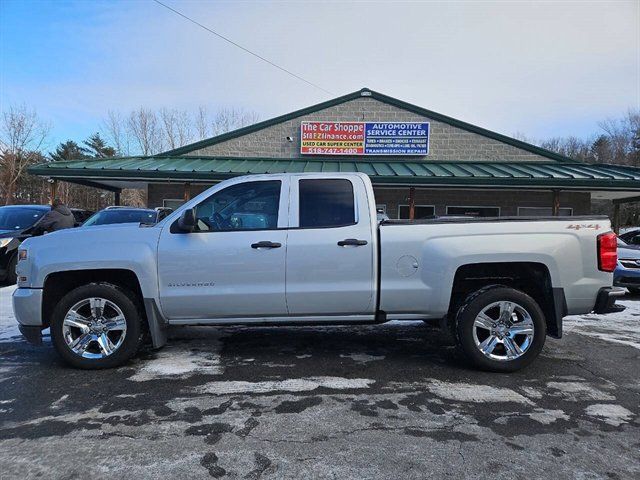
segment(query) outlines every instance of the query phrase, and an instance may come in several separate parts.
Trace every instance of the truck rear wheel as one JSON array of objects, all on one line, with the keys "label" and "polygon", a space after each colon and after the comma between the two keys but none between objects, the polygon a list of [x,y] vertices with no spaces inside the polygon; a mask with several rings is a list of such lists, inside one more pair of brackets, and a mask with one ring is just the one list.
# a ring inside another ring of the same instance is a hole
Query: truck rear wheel
[{"label": "truck rear wheel", "polygon": [[76,288],[63,297],[55,307],[51,320],[51,335],[54,346],[59,355],[72,366],[85,369],[101,369],[117,367],[125,363],[137,353],[143,337],[140,314],[133,295],[115,285],[104,283],[93,283]]},{"label": "truck rear wheel", "polygon": [[523,292],[509,287],[496,286],[477,291],[469,296],[458,310],[456,317],[456,334],[458,343],[467,358],[479,369],[500,372],[512,372],[527,366],[538,356],[544,345],[546,337],[546,325],[544,315],[535,300]]}]

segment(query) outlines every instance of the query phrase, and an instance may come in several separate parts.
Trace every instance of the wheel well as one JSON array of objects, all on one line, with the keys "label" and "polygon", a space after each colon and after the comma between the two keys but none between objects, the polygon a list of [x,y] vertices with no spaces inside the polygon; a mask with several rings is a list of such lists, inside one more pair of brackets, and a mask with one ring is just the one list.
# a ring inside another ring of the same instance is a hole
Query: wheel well
[{"label": "wheel well", "polygon": [[449,317],[453,318],[459,307],[469,294],[489,285],[504,285],[525,292],[537,302],[545,316],[548,334],[552,336],[561,336],[561,329],[562,309],[564,305],[560,306],[560,316],[556,304],[557,300],[554,296],[549,270],[544,264],[531,262],[505,262],[503,263],[485,263],[464,265],[458,268],[455,274],[449,308]]},{"label": "wheel well", "polygon": [[[79,270],[58,272],[48,275],[44,282],[43,295],[42,317],[45,325],[49,325],[50,317],[56,305],[62,297],[75,288],[84,285],[91,283],[103,282],[113,284],[125,289],[134,294],[141,307],[142,303],[142,293],[138,279],[134,272],[124,269],[96,269],[94,270]],[[141,312],[145,312],[143,308],[140,308]]]}]

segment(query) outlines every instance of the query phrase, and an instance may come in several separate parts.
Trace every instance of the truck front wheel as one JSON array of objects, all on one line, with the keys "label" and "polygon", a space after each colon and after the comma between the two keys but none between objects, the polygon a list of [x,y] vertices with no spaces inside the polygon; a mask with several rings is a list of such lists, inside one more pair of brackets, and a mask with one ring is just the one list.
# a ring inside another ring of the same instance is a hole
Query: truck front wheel
[{"label": "truck front wheel", "polygon": [[57,352],[66,362],[75,367],[86,369],[100,369],[117,367],[125,363],[136,354],[142,341],[143,333],[141,326],[141,318],[133,295],[115,285],[104,283],[93,283],[73,289],[59,301],[53,312],[50,325],[52,341]]},{"label": "truck front wheel", "polygon": [[508,287],[496,286],[490,288],[482,289],[468,296],[458,311],[456,317],[456,334],[458,343],[467,358],[476,366],[484,370],[503,372],[513,372],[526,366],[534,360],[543,348],[546,337],[546,327],[544,315],[536,301],[524,292]]}]

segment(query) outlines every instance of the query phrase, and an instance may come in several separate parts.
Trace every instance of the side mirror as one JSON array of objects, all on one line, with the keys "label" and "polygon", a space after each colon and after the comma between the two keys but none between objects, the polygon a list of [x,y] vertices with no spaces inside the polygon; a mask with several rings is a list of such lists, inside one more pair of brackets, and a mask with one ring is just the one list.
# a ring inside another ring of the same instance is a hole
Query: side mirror
[{"label": "side mirror", "polygon": [[178,220],[178,226],[181,232],[191,232],[195,229],[196,223],[195,209],[191,208],[184,211],[182,213]]}]

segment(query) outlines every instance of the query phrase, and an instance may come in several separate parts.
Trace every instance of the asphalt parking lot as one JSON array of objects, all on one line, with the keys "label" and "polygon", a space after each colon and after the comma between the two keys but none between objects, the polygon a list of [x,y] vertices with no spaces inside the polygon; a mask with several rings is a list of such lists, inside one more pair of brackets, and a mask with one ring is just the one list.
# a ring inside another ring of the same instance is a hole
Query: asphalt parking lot
[{"label": "asphalt parking lot", "polygon": [[125,368],[95,372],[72,370],[62,365],[47,341],[43,347],[32,347],[16,336],[8,300],[12,288],[0,288],[0,479],[61,478],[349,478],[581,478],[627,479],[640,478],[640,299],[625,298],[626,312],[608,316],[587,315],[566,320],[563,340],[549,339],[540,358],[529,369],[513,374],[490,374],[469,369],[453,347],[437,330],[418,321],[367,327],[279,328],[185,328],[173,330],[169,344],[160,351],[146,351]]}]

